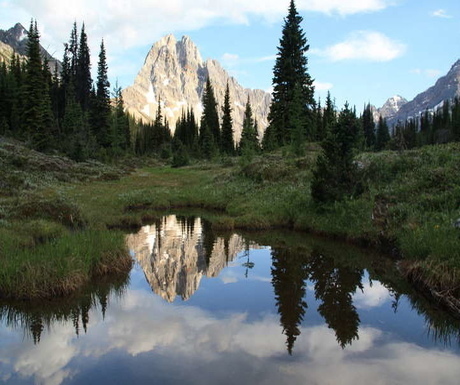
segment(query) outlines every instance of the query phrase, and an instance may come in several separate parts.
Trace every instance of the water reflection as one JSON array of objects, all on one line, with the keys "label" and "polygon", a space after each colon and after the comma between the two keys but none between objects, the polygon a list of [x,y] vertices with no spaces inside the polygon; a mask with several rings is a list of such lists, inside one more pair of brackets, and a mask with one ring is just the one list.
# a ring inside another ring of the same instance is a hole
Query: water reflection
[{"label": "water reflection", "polygon": [[198,289],[202,277],[217,277],[226,266],[235,259],[238,254],[249,247],[256,248],[255,244],[250,245],[240,235],[232,234],[225,237],[219,237],[215,235],[210,223],[194,217],[182,217],[171,215],[162,218],[152,225],[143,227],[137,234],[132,234],[127,237],[127,243],[129,248],[142,268],[153,291],[167,301],[172,303],[178,295],[184,300],[188,300]]},{"label": "water reflection", "polygon": [[41,340],[42,333],[46,330],[49,331],[55,324],[72,324],[75,335],[79,336],[82,331],[87,332],[90,318],[89,314],[91,309],[98,309],[104,319],[109,303],[110,296],[121,297],[124,293],[129,283],[129,274],[119,274],[104,278],[90,284],[75,296],[51,301],[22,302],[18,301],[11,301],[0,303],[0,323],[4,323],[5,326],[12,329],[21,330],[27,337],[32,339],[34,344],[38,344]]},{"label": "water reflection", "polygon": [[[138,262],[128,280],[126,276],[110,282],[99,282],[76,298],[45,306],[28,304],[5,304],[0,307],[0,381],[9,384],[110,384],[114,383],[209,384],[273,384],[338,383],[348,385],[373,381],[382,384],[431,384],[456,385],[460,374],[459,324],[415,293],[399,278],[393,263],[378,256],[365,255],[359,250],[293,233],[221,234],[214,231],[209,223],[200,219],[168,216],[128,237],[128,243]],[[256,244],[271,245],[271,249],[257,248]]]}]

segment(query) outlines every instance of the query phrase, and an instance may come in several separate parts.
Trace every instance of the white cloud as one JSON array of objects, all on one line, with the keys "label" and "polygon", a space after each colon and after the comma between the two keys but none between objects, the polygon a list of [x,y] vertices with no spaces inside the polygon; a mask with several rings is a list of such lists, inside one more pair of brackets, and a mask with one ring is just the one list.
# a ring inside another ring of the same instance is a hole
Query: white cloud
[{"label": "white cloud", "polygon": [[[98,41],[104,36],[111,51],[122,51],[128,48],[149,44],[165,34],[177,31],[195,30],[213,23],[217,20],[237,24],[248,24],[250,16],[256,16],[270,22],[277,21],[287,13],[288,1],[270,0],[218,0],[211,2],[207,0],[196,0],[192,2],[185,0],[98,0],[61,1],[49,0],[3,0],[2,5],[14,16],[21,14],[27,24],[32,16],[38,20],[40,29],[44,38],[48,39],[61,50],[62,42],[68,39],[73,21],[86,22],[88,35]],[[392,3],[388,0],[350,0],[345,2],[341,0],[319,0],[307,1],[298,1],[297,7],[299,11],[315,11],[330,14],[346,15],[363,12],[377,11],[385,8]],[[6,22],[7,17],[3,15],[2,22]],[[12,25],[18,20],[11,20]]]},{"label": "white cloud", "polygon": [[433,17],[446,18],[452,18],[452,16],[447,13],[446,10],[442,9],[439,9],[435,11],[431,14]]},{"label": "white cloud", "polygon": [[360,60],[381,62],[390,61],[402,55],[406,51],[406,46],[402,43],[391,39],[382,33],[373,31],[356,31],[348,36],[348,38],[341,42],[321,50],[319,49],[310,51],[315,54],[325,57],[333,61],[351,60],[355,59]]},{"label": "white cloud", "polygon": [[320,82],[315,80],[314,82],[314,86],[316,91],[325,91],[329,90],[333,88],[333,84],[332,83],[324,82]]},{"label": "white cloud", "polygon": [[348,1],[340,0],[307,0],[299,2],[300,7],[311,11],[315,11],[328,14],[338,14],[343,16],[366,12],[374,12],[382,10],[395,3],[394,1],[388,0],[346,0]]},{"label": "white cloud", "polygon": [[372,284],[368,283],[363,283],[363,291],[358,291],[353,295],[353,299],[354,303],[357,308],[362,308],[366,309],[380,306],[386,302],[390,299],[390,294],[387,288],[377,281]]}]

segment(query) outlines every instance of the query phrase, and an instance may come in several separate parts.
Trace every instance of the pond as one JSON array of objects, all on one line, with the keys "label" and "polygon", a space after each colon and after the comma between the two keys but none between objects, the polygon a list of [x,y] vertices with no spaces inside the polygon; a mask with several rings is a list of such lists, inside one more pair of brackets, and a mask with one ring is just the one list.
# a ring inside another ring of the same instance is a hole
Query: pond
[{"label": "pond", "polygon": [[235,384],[406,384],[458,384],[460,376],[460,323],[426,301],[399,278],[394,262],[360,249],[291,232],[237,233],[217,233],[210,223],[199,218],[169,215],[127,237],[127,244],[136,262],[130,274],[96,282],[75,298],[36,304],[0,303],[0,382],[7,384]]}]

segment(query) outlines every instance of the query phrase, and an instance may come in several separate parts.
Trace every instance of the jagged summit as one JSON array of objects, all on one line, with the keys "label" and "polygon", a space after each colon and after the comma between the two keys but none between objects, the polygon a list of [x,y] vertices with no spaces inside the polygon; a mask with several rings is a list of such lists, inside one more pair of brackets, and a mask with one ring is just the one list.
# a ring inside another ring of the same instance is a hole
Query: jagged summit
[{"label": "jagged summit", "polygon": [[[0,30],[0,41],[13,49],[15,53],[22,56],[26,56],[27,52],[28,30],[20,23],[16,23],[14,27],[13,27],[8,30]],[[56,63],[58,67],[58,71],[61,71],[61,65],[60,61],[56,59],[50,54],[40,45],[40,49],[42,56],[47,58],[49,62],[49,69],[54,72],[55,65]]]},{"label": "jagged summit", "polygon": [[223,105],[225,90],[228,81],[232,101],[235,138],[238,142],[241,136],[242,124],[245,105],[249,95],[255,117],[258,119],[260,136],[267,125],[267,117],[271,99],[271,95],[261,90],[244,89],[238,82],[225,71],[217,60],[203,60],[198,48],[188,36],[183,36],[179,41],[171,34],[165,36],[153,44],[145,59],[144,64],[136,77],[133,85],[125,89],[123,95],[127,110],[136,117],[147,121],[154,120],[157,109],[158,102],[161,101],[163,112],[173,128],[182,111],[192,107],[198,120],[202,112],[201,98],[207,77],[211,79],[218,105]]}]

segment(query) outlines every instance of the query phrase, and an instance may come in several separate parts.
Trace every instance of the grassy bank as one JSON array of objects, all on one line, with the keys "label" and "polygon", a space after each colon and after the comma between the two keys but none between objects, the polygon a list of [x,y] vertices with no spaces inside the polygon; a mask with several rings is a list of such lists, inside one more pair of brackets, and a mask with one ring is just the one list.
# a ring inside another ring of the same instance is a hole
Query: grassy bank
[{"label": "grassy bank", "polygon": [[127,173],[129,169],[115,168],[95,162],[76,163],[60,156],[49,156],[29,150],[20,143],[0,139],[0,258],[2,265],[0,272],[0,297],[7,298],[34,299],[68,295],[77,291],[96,277],[109,273],[128,272],[132,263],[124,244],[122,233],[95,226],[87,219],[78,204],[65,195],[60,194],[58,187],[64,184],[71,185],[118,179]]},{"label": "grassy bank", "polygon": [[[309,145],[303,158],[291,158],[279,153],[249,159],[227,159],[209,163],[198,163],[180,170],[160,165],[130,168],[127,173],[107,166],[92,164],[71,166],[79,169],[87,167],[86,172],[65,171],[66,180],[46,171],[46,177],[37,176],[35,171],[28,171],[22,160],[16,168],[38,183],[32,187],[22,187],[14,193],[3,195],[0,210],[0,242],[9,243],[6,239],[17,238],[23,252],[49,248],[57,250],[60,242],[66,243],[78,233],[121,240],[119,244],[108,242],[100,250],[86,251],[81,254],[102,255],[105,247],[111,250],[109,254],[118,255],[122,247],[122,234],[107,229],[134,228],[168,210],[189,208],[207,210],[205,215],[217,229],[249,229],[286,228],[309,231],[350,242],[378,248],[403,260],[400,267],[408,277],[441,297],[460,298],[460,230],[452,225],[460,216],[460,144],[440,145],[410,151],[361,154],[357,159],[361,170],[360,176],[367,189],[361,197],[319,207],[311,201],[309,190],[312,174],[319,146]],[[88,257],[90,271],[97,271],[97,262]],[[30,202],[42,202],[42,209],[33,211]],[[11,248],[8,253],[0,251],[2,258],[10,258]],[[81,250],[77,241],[74,250]],[[31,258],[24,254],[19,260]],[[47,254],[47,250],[36,254]]]}]

